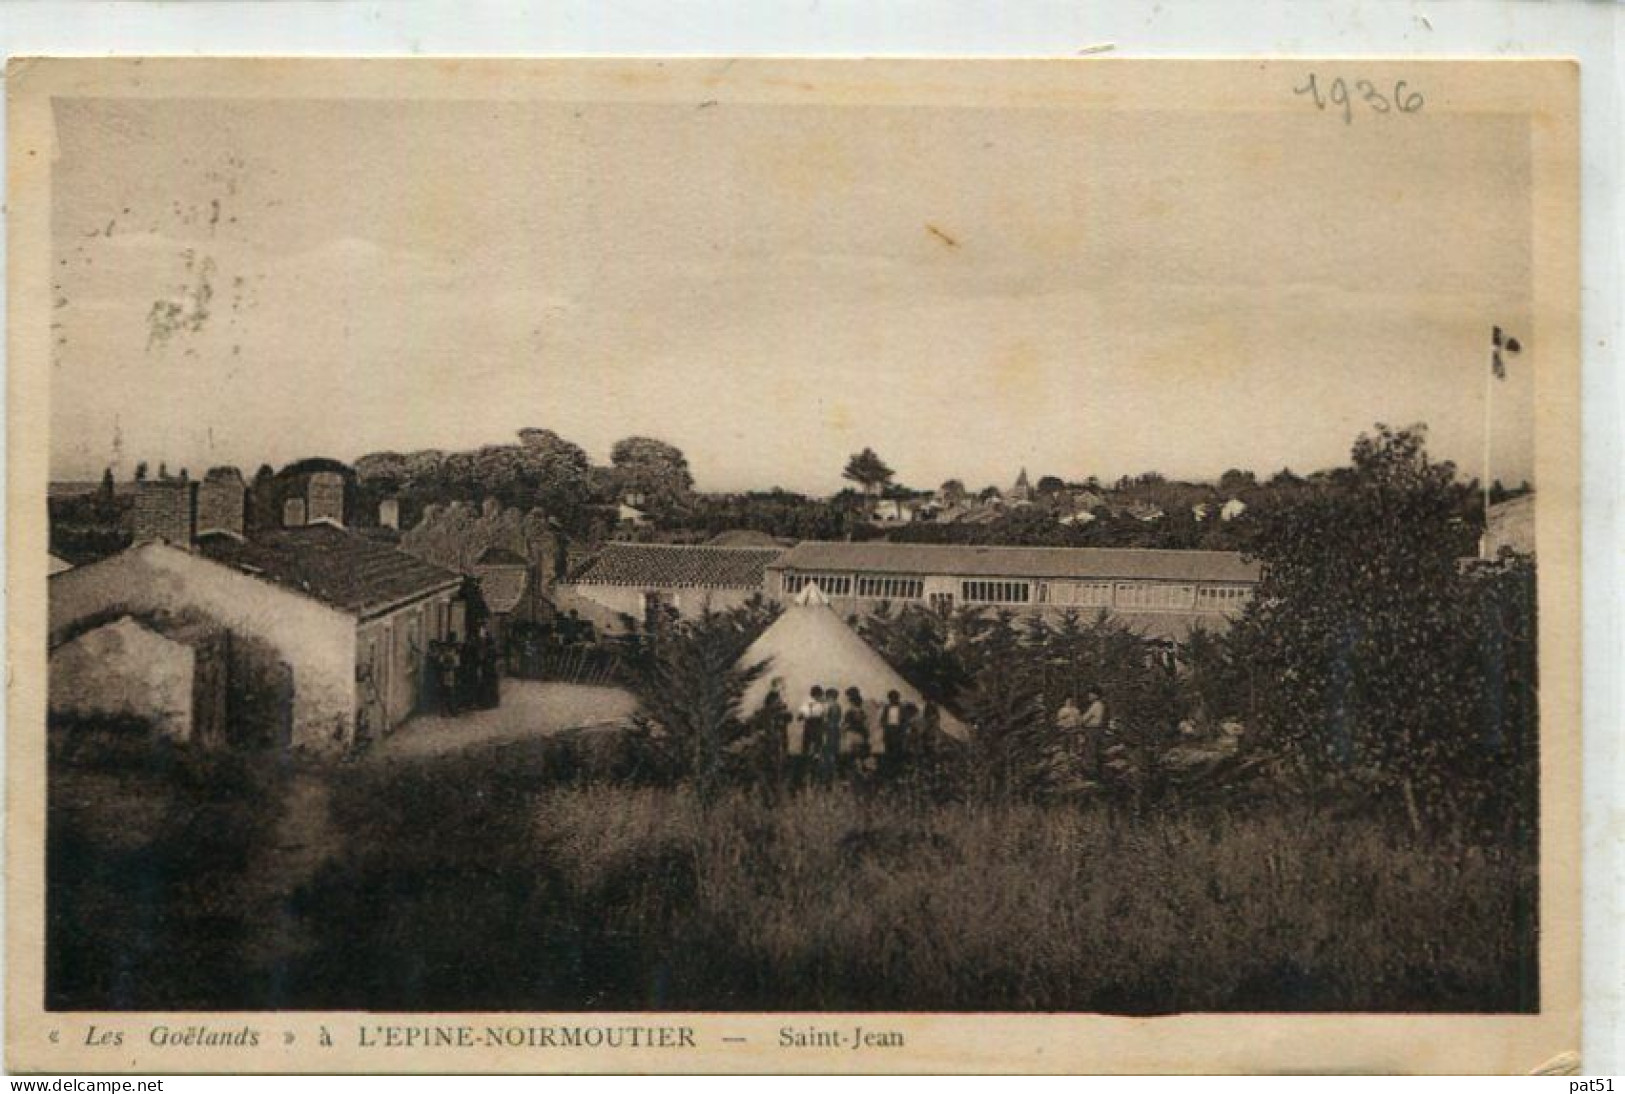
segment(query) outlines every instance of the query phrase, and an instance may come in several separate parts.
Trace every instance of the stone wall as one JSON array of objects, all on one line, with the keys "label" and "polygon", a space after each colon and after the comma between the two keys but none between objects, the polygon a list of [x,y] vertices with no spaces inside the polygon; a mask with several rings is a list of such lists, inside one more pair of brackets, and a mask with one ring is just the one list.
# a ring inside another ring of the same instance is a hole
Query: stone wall
[{"label": "stone wall", "polygon": [[196,527],[196,484],[180,479],[142,481],[137,486],[133,515],[135,543],[159,541],[185,548],[192,544]]},{"label": "stone wall", "polygon": [[196,528],[198,536],[214,532],[223,532],[242,537],[244,530],[246,499],[246,484],[237,468],[219,468],[211,471],[197,487]]},{"label": "stone wall", "polygon": [[311,523],[324,520],[343,526],[345,521],[345,484],[342,476],[333,472],[316,472],[309,476],[306,493],[307,509],[307,521]]}]

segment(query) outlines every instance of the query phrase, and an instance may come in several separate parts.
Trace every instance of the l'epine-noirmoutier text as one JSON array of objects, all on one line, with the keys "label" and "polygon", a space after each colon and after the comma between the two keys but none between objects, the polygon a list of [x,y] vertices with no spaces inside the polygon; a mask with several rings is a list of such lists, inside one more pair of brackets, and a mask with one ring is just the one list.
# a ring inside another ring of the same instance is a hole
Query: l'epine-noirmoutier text
[{"label": "l'epine-noirmoutier text", "polygon": [[488,1026],[482,1028],[468,1025],[366,1025],[359,1028],[359,1046],[365,1048],[619,1048],[679,1049],[696,1047],[693,1028],[684,1026]]}]

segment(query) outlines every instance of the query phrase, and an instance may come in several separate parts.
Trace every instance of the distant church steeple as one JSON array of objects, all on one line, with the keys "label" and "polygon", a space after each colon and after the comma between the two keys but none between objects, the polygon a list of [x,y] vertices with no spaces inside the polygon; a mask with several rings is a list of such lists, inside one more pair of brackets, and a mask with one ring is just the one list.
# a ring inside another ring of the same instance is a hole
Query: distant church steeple
[{"label": "distant church steeple", "polygon": [[1025,502],[1031,500],[1032,491],[1026,467],[1022,467],[1017,479],[1008,496],[1009,500],[1015,502]]}]

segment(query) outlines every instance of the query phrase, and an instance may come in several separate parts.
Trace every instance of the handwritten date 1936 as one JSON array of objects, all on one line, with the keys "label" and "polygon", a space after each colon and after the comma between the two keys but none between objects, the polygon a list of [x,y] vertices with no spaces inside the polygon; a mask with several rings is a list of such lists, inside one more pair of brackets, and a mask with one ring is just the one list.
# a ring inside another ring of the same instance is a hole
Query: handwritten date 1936
[{"label": "handwritten date 1936", "polygon": [[1425,100],[1421,93],[1410,88],[1405,80],[1395,81],[1391,90],[1385,85],[1381,87],[1366,79],[1358,79],[1351,83],[1340,76],[1323,85],[1317,73],[1310,72],[1306,84],[1293,88],[1295,95],[1310,95],[1317,109],[1324,111],[1328,109],[1341,113],[1345,124],[1352,124],[1357,112],[1413,114],[1422,111]]}]

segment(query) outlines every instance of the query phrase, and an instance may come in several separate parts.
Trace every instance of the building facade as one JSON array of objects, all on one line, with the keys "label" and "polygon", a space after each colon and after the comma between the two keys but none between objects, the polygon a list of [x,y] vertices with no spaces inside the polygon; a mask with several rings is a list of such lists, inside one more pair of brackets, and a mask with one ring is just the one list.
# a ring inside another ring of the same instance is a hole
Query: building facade
[{"label": "building facade", "polygon": [[575,568],[550,594],[558,611],[575,610],[603,630],[617,633],[640,625],[656,607],[674,611],[683,618],[692,618],[707,610],[718,611],[739,607],[765,590],[765,568],[783,553],[780,548],[669,545],[611,542]]},{"label": "building facade", "polygon": [[200,619],[228,634],[231,653],[229,689],[234,708],[232,731],[262,741],[318,752],[338,751],[387,732],[411,715],[420,701],[429,641],[448,636],[458,625],[463,577],[428,565],[386,544],[326,524],[270,531],[243,538],[221,534],[201,538],[191,549],[160,542],[141,543],[117,555],[52,576],[49,590],[50,644],[53,651],[78,637],[89,625],[121,616]]},{"label": "building facade", "polygon": [[78,719],[137,719],[149,723],[160,737],[182,743],[222,744],[227,734],[227,705],[228,641],[224,630],[209,625],[163,617],[140,620],[128,615],[90,627],[55,646],[50,652],[48,676],[49,709],[54,716]]},{"label": "building facade", "polygon": [[843,615],[869,612],[882,603],[950,608],[966,606],[1057,614],[1070,610],[1086,616],[1105,611],[1148,637],[1182,640],[1194,629],[1224,630],[1246,605],[1259,581],[1259,566],[1229,552],[1126,549],[944,546],[885,543],[803,542],[764,567],[764,590],[771,597],[785,603],[814,583]]}]

